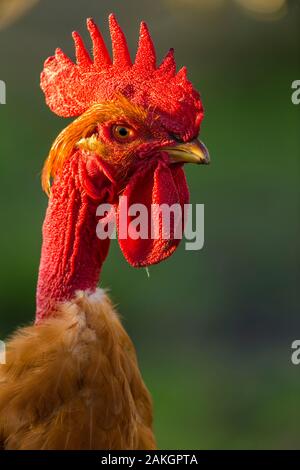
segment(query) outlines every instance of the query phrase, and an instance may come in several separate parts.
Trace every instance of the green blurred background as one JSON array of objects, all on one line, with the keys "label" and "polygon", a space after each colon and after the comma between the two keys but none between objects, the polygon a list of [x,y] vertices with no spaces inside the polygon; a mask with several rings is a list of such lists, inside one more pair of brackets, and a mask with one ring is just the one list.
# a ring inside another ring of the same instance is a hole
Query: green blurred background
[{"label": "green blurred background", "polygon": [[[40,188],[40,171],[52,141],[67,123],[49,112],[39,87],[39,75],[44,60],[59,46],[72,56],[73,48],[70,34],[73,29],[79,30],[87,40],[84,18],[93,15],[108,40],[107,14],[114,11],[127,35],[132,52],[136,50],[139,22],[143,18],[149,25],[161,59],[170,46],[175,48],[178,66],[187,65],[190,78],[201,92],[206,111],[201,134],[211,153],[211,167],[186,167],[192,202],[205,203],[205,245],[202,251],[185,251],[183,245],[170,260],[150,269],[150,279],[144,270],[136,270],[127,265],[115,241],[102,274],[101,285],[111,289],[112,298],[118,305],[126,327],[136,346],[142,371],[155,402],[155,427],[159,447],[166,449],[300,448],[300,368],[291,364],[291,342],[300,338],[299,294],[299,245],[300,223],[299,209],[300,107],[291,103],[291,82],[300,78],[300,2],[279,0],[157,0],[150,2],[138,0],[26,0],[0,0],[0,78],[7,84],[7,104],[0,107],[0,188],[1,222],[0,241],[1,259],[0,283],[1,297],[0,336],[3,340],[19,325],[28,324],[34,316],[36,283],[41,241],[41,228],[47,201]],[[22,3],[33,5],[21,16]]]}]

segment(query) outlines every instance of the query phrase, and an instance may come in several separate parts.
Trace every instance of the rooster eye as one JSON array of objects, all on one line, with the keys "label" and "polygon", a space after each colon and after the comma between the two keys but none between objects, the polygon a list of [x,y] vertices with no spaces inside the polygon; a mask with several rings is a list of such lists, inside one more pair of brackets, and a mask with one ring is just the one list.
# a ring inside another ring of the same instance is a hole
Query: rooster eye
[{"label": "rooster eye", "polygon": [[120,142],[124,142],[129,140],[133,138],[134,134],[134,133],[133,129],[130,128],[123,125],[114,125],[112,129],[112,133],[115,139]]}]

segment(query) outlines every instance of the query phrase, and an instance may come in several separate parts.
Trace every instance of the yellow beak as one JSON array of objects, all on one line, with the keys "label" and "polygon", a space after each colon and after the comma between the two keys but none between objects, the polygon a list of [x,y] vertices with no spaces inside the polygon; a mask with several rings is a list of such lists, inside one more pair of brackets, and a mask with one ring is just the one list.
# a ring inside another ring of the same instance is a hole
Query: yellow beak
[{"label": "yellow beak", "polygon": [[163,150],[169,153],[170,161],[175,163],[180,162],[186,163],[205,164],[210,164],[210,159],[209,152],[205,145],[197,139],[193,139],[195,140],[185,143],[178,143],[171,147],[164,147]]}]

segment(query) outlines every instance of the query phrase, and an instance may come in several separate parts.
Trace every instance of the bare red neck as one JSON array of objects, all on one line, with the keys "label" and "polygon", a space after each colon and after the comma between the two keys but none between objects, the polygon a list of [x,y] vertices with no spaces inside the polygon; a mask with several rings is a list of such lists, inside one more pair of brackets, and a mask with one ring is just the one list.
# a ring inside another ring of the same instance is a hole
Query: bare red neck
[{"label": "bare red neck", "polygon": [[87,164],[79,151],[66,162],[61,176],[57,177],[52,187],[49,203],[43,227],[43,241],[37,291],[37,303],[36,322],[55,314],[55,303],[70,300],[77,290],[95,290],[99,279],[102,264],[107,254],[109,246],[109,240],[100,241],[96,235],[96,209],[105,196],[107,202],[109,192],[108,179],[100,172],[95,162],[91,161]]}]

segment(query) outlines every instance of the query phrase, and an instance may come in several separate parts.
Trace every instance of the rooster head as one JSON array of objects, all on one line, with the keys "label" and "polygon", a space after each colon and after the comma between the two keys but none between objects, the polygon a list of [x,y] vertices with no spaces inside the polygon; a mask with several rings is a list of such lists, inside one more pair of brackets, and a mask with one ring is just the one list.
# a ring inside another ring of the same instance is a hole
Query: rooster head
[{"label": "rooster head", "polygon": [[[173,49],[169,51],[162,63],[157,67],[155,50],[146,24],[142,21],[137,53],[134,62],[131,61],[126,39],[114,15],[109,16],[113,56],[111,60],[101,34],[92,19],[86,20],[93,46],[93,59],[88,52],[77,32],[73,33],[76,52],[76,63],[72,62],[60,49],[46,61],[41,77],[41,86],[50,109],[61,117],[77,117],[58,137],[54,143],[44,167],[42,181],[44,189],[49,192],[51,179],[58,178],[69,158],[79,159],[88,170],[85,177],[97,181],[97,176],[101,176],[99,186],[103,186],[103,174],[109,187],[105,198],[99,187],[99,201],[117,204],[120,195],[127,196],[128,205],[140,203],[150,208],[151,204],[180,204],[182,208],[190,199],[183,168],[184,163],[209,163],[208,149],[197,139],[203,115],[203,109],[199,94],[188,80],[185,66],[177,73]],[[172,254],[180,242],[171,234],[170,239],[133,239],[129,237],[118,241],[127,261],[134,266],[145,266],[159,262]],[[95,183],[92,194],[95,198]]]}]

